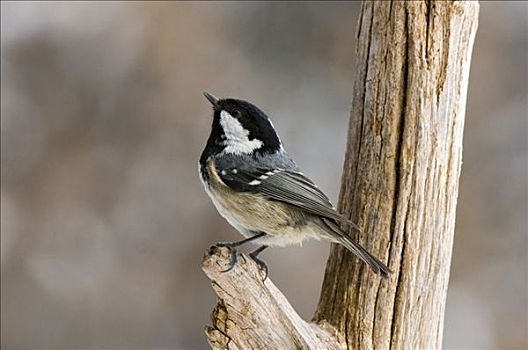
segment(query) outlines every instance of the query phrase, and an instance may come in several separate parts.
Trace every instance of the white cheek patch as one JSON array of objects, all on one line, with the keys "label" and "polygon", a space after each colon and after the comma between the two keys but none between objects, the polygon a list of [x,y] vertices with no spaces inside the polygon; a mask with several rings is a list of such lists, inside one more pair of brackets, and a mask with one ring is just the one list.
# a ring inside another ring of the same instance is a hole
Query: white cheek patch
[{"label": "white cheek patch", "polygon": [[220,116],[220,123],[223,129],[226,138],[225,143],[226,146],[224,150],[225,153],[238,154],[247,154],[252,152],[257,149],[261,148],[263,146],[263,142],[257,139],[249,140],[249,131],[243,127],[241,123],[235,118],[225,111],[221,111]]}]

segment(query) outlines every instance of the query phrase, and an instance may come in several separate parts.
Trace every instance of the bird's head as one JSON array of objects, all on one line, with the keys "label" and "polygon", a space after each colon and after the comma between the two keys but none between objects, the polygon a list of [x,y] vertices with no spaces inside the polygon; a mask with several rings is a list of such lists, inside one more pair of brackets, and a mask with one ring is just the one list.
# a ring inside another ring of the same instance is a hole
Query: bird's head
[{"label": "bird's head", "polygon": [[220,99],[204,91],[204,95],[212,105],[214,113],[212,127],[207,146],[214,153],[241,154],[255,154],[274,153],[282,148],[281,142],[268,116],[260,109],[247,101],[229,98],[224,99]]}]

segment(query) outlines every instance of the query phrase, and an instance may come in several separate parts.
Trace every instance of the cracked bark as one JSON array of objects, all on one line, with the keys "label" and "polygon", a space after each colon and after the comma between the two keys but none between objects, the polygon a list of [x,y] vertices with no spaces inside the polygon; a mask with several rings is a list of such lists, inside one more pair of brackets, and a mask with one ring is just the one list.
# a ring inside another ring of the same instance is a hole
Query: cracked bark
[{"label": "cracked bark", "polygon": [[223,272],[230,264],[230,256],[229,249],[225,247],[212,247],[205,255],[202,265],[203,270],[212,281],[212,286],[220,299],[212,315],[212,326],[207,326],[205,330],[209,342],[213,349],[322,349],[339,349],[343,347],[337,340],[337,336],[330,326],[325,327],[323,322],[318,325],[306,322],[298,316],[283,294],[274,286],[270,279],[263,281],[264,275],[253,260],[244,255],[239,256],[236,267],[227,273]]},{"label": "cracked bark", "polygon": [[471,53],[477,26],[478,2],[419,1],[411,2],[390,2],[363,2],[358,24],[356,69],[348,138],[339,203],[339,210],[362,227],[365,233],[349,232],[361,243],[388,264],[393,272],[388,280],[381,280],[342,247],[333,245],[328,261],[319,304],[312,323],[301,320],[278,289],[268,280],[262,284],[257,266],[244,256],[230,273],[220,273],[220,267],[229,257],[217,249],[206,254],[203,267],[220,299],[213,315],[213,326],[205,330],[213,349],[378,349],[440,349],[442,344],[443,321],[454,230],[456,204],[461,163],[462,137]]}]

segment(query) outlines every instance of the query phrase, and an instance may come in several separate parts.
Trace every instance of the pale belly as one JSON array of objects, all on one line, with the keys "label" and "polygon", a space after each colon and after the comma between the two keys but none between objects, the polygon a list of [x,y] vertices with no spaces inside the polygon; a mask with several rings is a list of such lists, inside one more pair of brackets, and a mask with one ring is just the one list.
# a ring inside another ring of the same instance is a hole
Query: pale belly
[{"label": "pale belly", "polygon": [[315,224],[313,216],[287,204],[275,201],[272,202],[264,198],[250,194],[232,191],[224,185],[221,187],[207,184],[201,179],[206,191],[219,213],[223,217],[245,237],[250,237],[260,232],[265,232],[266,236],[258,239],[258,244],[273,246],[283,246],[299,244],[308,239],[318,239],[325,238],[325,232]]}]

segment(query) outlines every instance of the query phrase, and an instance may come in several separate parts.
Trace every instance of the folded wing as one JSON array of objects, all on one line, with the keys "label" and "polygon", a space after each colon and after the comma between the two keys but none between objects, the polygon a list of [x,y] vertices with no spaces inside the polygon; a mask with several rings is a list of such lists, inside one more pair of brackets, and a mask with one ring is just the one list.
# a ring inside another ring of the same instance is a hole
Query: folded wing
[{"label": "folded wing", "polygon": [[277,169],[254,168],[250,169],[233,169],[220,172],[220,177],[225,184],[234,190],[258,193],[271,199],[287,203],[293,205],[313,214],[352,225],[356,229],[360,230],[354,223],[347,219],[337,212],[326,195],[308,178],[303,174],[299,172]]}]

